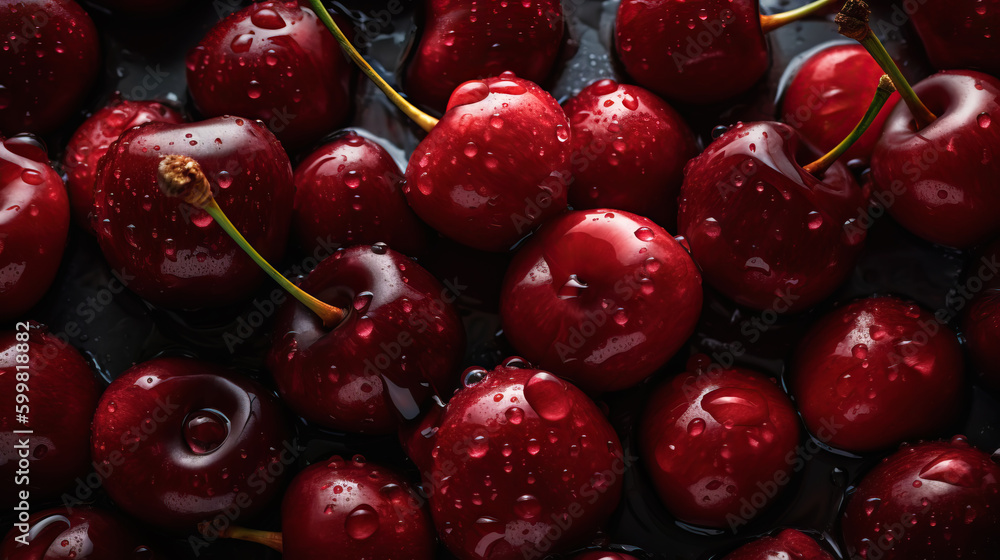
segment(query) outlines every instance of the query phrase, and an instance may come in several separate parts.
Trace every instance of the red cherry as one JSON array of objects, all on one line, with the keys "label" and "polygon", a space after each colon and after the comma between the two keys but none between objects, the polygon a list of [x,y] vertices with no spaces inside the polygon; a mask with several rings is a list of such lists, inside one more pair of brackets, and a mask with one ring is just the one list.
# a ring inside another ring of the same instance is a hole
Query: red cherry
[{"label": "red cherry", "polygon": [[565,110],[572,127],[572,160],[576,174],[569,195],[569,202],[575,209],[614,208],[646,216],[671,231],[676,231],[677,198],[683,179],[683,167],[697,152],[693,133],[678,113],[667,104],[650,92],[637,86],[616,83],[612,80],[602,80],[590,85],[566,103]]},{"label": "red cherry", "polygon": [[932,64],[939,69],[976,69],[995,75],[1000,74],[1000,60],[996,55],[1000,45],[1000,0],[925,0],[914,10],[906,12],[918,33]]},{"label": "red cherry", "polygon": [[749,521],[774,501],[791,480],[794,452],[799,440],[798,418],[790,400],[772,379],[746,369],[723,369],[713,363],[705,372],[681,374],[658,388],[650,399],[640,427],[640,452],[660,498],[672,515],[684,522],[700,526],[735,529]]},{"label": "red cherry", "polygon": [[[78,351],[33,322],[28,329],[0,332],[0,391],[10,404],[0,412],[0,441],[6,442],[0,454],[0,476],[10,484],[14,481],[21,452],[27,453],[30,485],[9,486],[0,498],[0,504],[7,508],[18,502],[14,490],[29,490],[32,504],[58,496],[78,478],[86,474],[90,466],[89,427],[101,390],[94,375]],[[15,394],[26,394],[30,400],[16,407]],[[22,412],[27,415],[27,423],[20,422],[16,416]],[[17,447],[21,440],[27,440],[29,447],[23,450]],[[32,430],[32,435],[17,435],[16,430]],[[26,363],[18,356],[26,356]],[[24,383],[21,391],[17,385]]]},{"label": "red cherry", "polygon": [[97,75],[100,62],[100,50],[97,32],[88,14],[73,0],[17,0],[6,2],[0,13],[0,29],[4,30],[3,47],[0,51],[0,135],[11,135],[24,132],[43,134],[51,131],[62,124],[76,111]]},{"label": "red cherry", "polygon": [[106,106],[98,110],[77,129],[67,146],[63,159],[63,166],[67,174],[66,186],[69,193],[73,216],[79,225],[91,230],[90,214],[93,210],[94,186],[99,160],[108,150],[111,144],[126,130],[148,122],[163,122],[177,124],[184,122],[184,116],[174,108],[156,101],[131,101],[117,97]]},{"label": "red cherry", "polygon": [[297,149],[312,143],[341,124],[349,114],[351,66],[340,53],[339,46],[310,8],[283,1],[267,1],[252,4],[220,21],[187,56],[187,78],[192,97],[198,110],[206,116],[237,115],[261,120],[291,149]]},{"label": "red cherry", "polygon": [[262,511],[279,492],[284,475],[297,453],[277,400],[265,388],[247,378],[229,373],[214,365],[185,358],[158,358],[132,367],[113,382],[102,395],[93,420],[92,453],[96,469],[106,474],[102,486],[121,509],[149,524],[176,530],[191,529],[200,522],[211,522],[215,516],[222,515],[231,523],[235,511],[242,518]]},{"label": "red cherry", "polygon": [[547,372],[530,368],[520,358],[510,358],[491,372],[476,368],[467,369],[465,387],[456,393],[445,408],[429,415],[407,442],[408,452],[425,474],[435,526],[443,543],[459,560],[509,560],[544,556],[585,542],[608,518],[619,502],[625,463],[618,437],[598,408],[578,389]]},{"label": "red cherry", "polygon": [[603,551],[592,551],[586,552],[573,557],[572,560],[638,560],[633,556],[624,553]]},{"label": "red cherry", "polygon": [[0,142],[0,321],[8,321],[24,313],[39,301],[53,282],[63,254],[69,229],[69,203],[61,177],[50,167],[44,150],[29,137],[16,137]]},{"label": "red cherry", "polygon": [[790,126],[774,121],[735,125],[687,165],[680,203],[679,232],[687,238],[692,254],[709,284],[737,303],[757,309],[778,309],[783,312],[803,310],[819,302],[840,286],[853,269],[867,233],[853,222],[868,209],[868,197],[845,166],[837,160],[820,179],[807,172],[799,162],[819,156]]},{"label": "red cherry", "polygon": [[167,154],[186,155],[199,160],[216,194],[216,199],[246,238],[268,259],[276,260],[284,251],[291,216],[294,191],[291,164],[275,137],[261,123],[229,116],[188,124],[151,123],[125,132],[111,147],[100,164],[95,185],[95,228],[102,250],[111,267],[121,272],[131,290],[156,305],[175,308],[219,307],[246,299],[259,284],[265,275],[205,212],[163,195],[157,182],[159,161]]},{"label": "red cherry", "polygon": [[866,475],[851,498],[844,512],[842,522],[843,535],[851,558],[880,558],[886,560],[929,560],[937,558],[988,558],[1000,543],[995,529],[1000,522],[1000,466],[991,461],[990,456],[970,446],[964,438],[957,436],[950,443],[932,442],[904,448],[888,458]]},{"label": "red cherry", "polygon": [[502,288],[500,309],[505,335],[518,352],[590,392],[613,391],[633,386],[667,362],[691,335],[698,320],[702,301],[701,279],[696,266],[685,250],[670,234],[647,218],[615,210],[576,211],[550,221],[517,252],[509,268]]},{"label": "red cherry", "polygon": [[302,289],[323,301],[350,311],[343,321],[330,331],[313,311],[291,300],[277,314],[274,341],[266,361],[284,401],[298,414],[312,422],[331,429],[372,434],[396,433],[400,419],[413,419],[433,394],[447,395],[457,383],[457,371],[464,347],[464,331],[460,320],[450,304],[454,297],[429,273],[408,258],[380,244],[348,248],[321,262],[301,284]]},{"label": "red cherry", "polygon": [[833,557],[822,549],[815,540],[801,532],[793,529],[785,529],[775,536],[764,536],[738,549],[722,558],[722,560],[765,560],[784,559],[807,560],[833,560]]},{"label": "red cherry", "polygon": [[453,91],[462,83],[511,71],[531,82],[540,82],[549,75],[561,47],[565,24],[561,2],[557,0],[532,0],[488,3],[480,10],[473,4],[448,0],[433,0],[425,3],[421,38],[414,51],[414,57],[407,67],[405,81],[407,93],[418,103],[439,111],[443,111]]},{"label": "red cherry", "polygon": [[383,242],[393,249],[412,256],[423,253],[427,243],[426,228],[416,217],[402,193],[403,175],[395,161],[381,145],[352,131],[347,131],[332,141],[320,147],[304,159],[295,170],[294,181],[296,186],[294,222],[300,244],[310,251],[320,246],[333,247]]},{"label": "red cherry", "polygon": [[116,14],[126,15],[147,18],[164,15],[176,11],[191,0],[88,0],[91,2],[99,5],[111,10]]},{"label": "red cherry", "polygon": [[136,528],[116,515],[103,510],[86,508],[60,509],[56,508],[33,513],[27,523],[32,528],[27,532],[28,546],[14,540],[23,533],[15,526],[0,545],[0,556],[6,560],[51,560],[69,558],[76,560],[155,560],[159,557],[145,544]]},{"label": "red cherry", "polygon": [[970,268],[975,277],[982,283],[977,291],[972,289],[977,287],[970,278],[966,285],[975,294],[962,317],[962,328],[972,364],[984,383],[993,390],[1000,390],[1000,276],[996,272],[1000,258],[1000,241],[996,241],[988,246]]},{"label": "red cherry", "polygon": [[914,304],[890,297],[862,299],[832,312],[814,325],[799,346],[791,374],[791,387],[806,425],[818,439],[834,447],[854,452],[874,451],[908,441],[935,436],[955,418],[963,403],[963,355],[956,335],[929,312]]}]

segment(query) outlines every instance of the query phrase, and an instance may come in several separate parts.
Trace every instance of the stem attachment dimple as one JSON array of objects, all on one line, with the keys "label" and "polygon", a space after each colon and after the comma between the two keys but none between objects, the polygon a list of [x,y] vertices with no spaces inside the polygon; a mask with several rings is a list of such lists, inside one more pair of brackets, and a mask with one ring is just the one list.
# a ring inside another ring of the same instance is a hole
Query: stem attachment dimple
[{"label": "stem attachment dimple", "polygon": [[779,28],[802,19],[832,5],[841,0],[818,0],[796,9],[781,13],[772,15],[760,15],[761,27],[765,35]]}]

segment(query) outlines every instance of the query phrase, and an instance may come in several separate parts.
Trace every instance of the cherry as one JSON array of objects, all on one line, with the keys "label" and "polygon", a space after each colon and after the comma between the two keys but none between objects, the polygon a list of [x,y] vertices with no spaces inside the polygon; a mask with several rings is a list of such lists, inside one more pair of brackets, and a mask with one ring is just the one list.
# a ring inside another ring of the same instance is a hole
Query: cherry
[{"label": "cherry", "polygon": [[575,211],[550,221],[517,252],[508,270],[501,293],[500,311],[505,334],[513,346],[530,360],[592,392],[613,391],[633,386],[667,362],[693,333],[702,305],[701,277],[691,257],[672,236],[649,219],[616,210]]},{"label": "cherry", "polygon": [[[78,351],[37,324],[19,323],[17,331],[0,331],[0,390],[9,404],[0,413],[0,440],[3,444],[0,460],[0,476],[11,485],[16,480],[15,471],[28,470],[30,483],[7,487],[0,499],[0,503],[6,508],[21,501],[19,491],[26,490],[30,493],[28,503],[35,504],[44,499],[56,497],[70,486],[75,479],[86,474],[90,466],[89,425],[100,395],[100,388],[92,372]],[[20,469],[19,461],[26,458],[29,462],[28,469]],[[29,401],[14,400],[17,394],[27,394]],[[17,430],[30,430],[32,434],[17,434]],[[23,413],[28,421],[22,423],[18,416]]]},{"label": "cherry", "polygon": [[561,2],[557,0],[540,0],[503,2],[491,1],[482,6],[445,0],[425,2],[421,36],[405,74],[406,89],[415,102],[439,112],[443,111],[453,91],[464,82],[498,75],[507,70],[531,81],[540,82],[549,75],[562,45],[565,24]]},{"label": "cherry", "polygon": [[27,311],[39,301],[53,282],[63,254],[69,229],[69,201],[61,178],[49,165],[45,150],[30,137],[20,136],[0,141],[0,321],[8,321]]},{"label": "cherry", "polygon": [[800,435],[798,420],[791,402],[773,380],[753,371],[740,368],[725,369],[713,364],[707,368],[677,376],[657,388],[650,399],[640,426],[640,452],[660,498],[672,515],[683,522],[705,527],[734,529],[748,522],[774,501],[791,480],[794,454]]},{"label": "cherry", "polygon": [[150,123],[125,132],[101,160],[95,184],[95,224],[98,241],[110,266],[129,279],[128,288],[155,305],[173,308],[218,307],[246,299],[259,284],[263,275],[206,213],[179,201],[164,201],[158,185],[158,167],[164,155],[180,153],[200,159],[218,197],[245,235],[270,258],[280,257],[284,250],[291,217],[294,191],[291,164],[277,140],[261,123],[234,117],[222,117],[191,124]]},{"label": "cherry", "polygon": [[342,123],[350,111],[349,86],[351,73],[349,64],[339,52],[335,40],[327,33],[313,11],[294,2],[268,1],[252,4],[220,21],[187,56],[187,78],[193,101],[200,112],[209,117],[231,114],[262,120],[291,149],[297,149],[314,142]]},{"label": "cherry", "polygon": [[161,16],[175,11],[192,0],[88,0],[91,2],[111,10],[116,14],[121,14],[145,18],[150,18],[156,16]]},{"label": "cherry", "polygon": [[867,452],[889,447],[904,441],[934,436],[956,416],[964,400],[963,380],[964,362],[957,336],[929,312],[912,303],[889,297],[876,297],[860,300],[835,310],[814,325],[799,346],[791,373],[792,390],[807,427],[823,442],[840,449],[855,452]]},{"label": "cherry", "polygon": [[982,255],[973,268],[980,280],[985,280],[985,286],[975,293],[962,317],[962,329],[972,364],[985,384],[995,390],[1000,390],[1000,277],[990,273],[1000,256],[1000,240],[989,245],[982,251]]},{"label": "cherry", "polygon": [[269,391],[250,379],[230,373],[215,365],[186,358],[159,358],[135,365],[113,381],[101,397],[93,420],[92,455],[98,473],[104,473],[103,487],[121,509],[147,523],[174,530],[185,530],[220,514],[230,521],[262,511],[279,492],[284,472],[297,453],[278,402]]},{"label": "cherry", "polygon": [[970,446],[964,437],[957,436],[949,442],[932,442],[905,447],[885,460],[865,476],[850,499],[842,517],[842,531],[850,558],[880,558],[887,560],[990,557],[998,544],[996,528],[1000,522],[1000,467],[991,460],[990,456]]},{"label": "cherry", "polygon": [[0,135],[8,136],[24,132],[43,134],[51,131],[62,124],[76,111],[97,75],[100,61],[100,48],[96,28],[88,15],[74,0],[17,0],[6,4],[0,11],[0,29],[4,29],[2,48],[0,52]]},{"label": "cherry", "polygon": [[833,560],[832,556],[823,550],[812,538],[801,532],[793,529],[786,529],[774,536],[764,536],[743,546],[722,558],[722,560],[772,560],[776,559],[815,560]]},{"label": "cherry", "polygon": [[996,56],[1000,34],[1000,0],[932,0],[925,2],[908,14],[923,43],[932,64],[939,69],[974,69],[1000,76],[1000,61]]},{"label": "cherry", "polygon": [[[24,532],[16,525],[0,545],[0,556],[6,560],[51,560],[69,558],[76,560],[153,560],[159,558],[141,537],[134,527],[116,515],[103,510],[88,508],[60,509],[55,508],[34,513],[26,523],[31,529]],[[27,532],[27,545],[14,539]]]},{"label": "cherry", "polygon": [[628,554],[618,552],[600,551],[591,551],[589,552],[585,552],[573,557],[572,560],[639,560]]},{"label": "cherry", "polygon": [[98,110],[79,127],[70,139],[63,157],[63,166],[67,174],[66,186],[69,193],[73,216],[78,224],[89,230],[92,224],[89,216],[93,210],[95,176],[98,168],[98,162],[108,150],[111,144],[126,130],[147,122],[164,122],[178,124],[185,120],[181,113],[168,105],[155,101],[129,101],[117,95],[108,105]]},{"label": "cherry", "polygon": [[465,373],[465,387],[456,392],[445,408],[428,415],[405,441],[409,454],[425,474],[424,486],[430,493],[430,507],[440,539],[457,558],[502,560],[541,557],[585,542],[613,512],[619,501],[626,462],[617,435],[599,409],[579,390],[546,371],[532,369],[520,358],[509,358],[491,372],[473,367]]},{"label": "cherry", "polygon": [[601,80],[590,85],[566,103],[564,108],[572,127],[572,162],[576,173],[569,194],[569,202],[575,209],[614,208],[646,216],[671,231],[676,230],[677,198],[683,179],[683,167],[697,152],[693,133],[678,113],[654,94],[637,86],[617,83],[612,80]]},{"label": "cherry", "polygon": [[[851,131],[851,127],[862,118],[866,109],[865,103],[871,92],[871,84],[878,81],[883,71],[862,46],[855,44],[834,44],[816,52],[799,67],[784,93],[781,105],[781,120],[799,131],[805,139],[823,151],[831,150]],[[899,95],[894,93],[886,105],[887,110],[879,113],[869,130],[844,154],[845,161],[859,160],[867,165],[890,112],[899,100]]]},{"label": "cherry", "polygon": [[310,251],[322,244],[338,246],[384,242],[397,251],[410,255],[419,255],[425,251],[428,237],[425,228],[407,204],[402,189],[404,177],[397,164],[381,145],[352,131],[346,131],[310,154],[296,167],[294,178],[296,189],[293,221],[300,244]]}]

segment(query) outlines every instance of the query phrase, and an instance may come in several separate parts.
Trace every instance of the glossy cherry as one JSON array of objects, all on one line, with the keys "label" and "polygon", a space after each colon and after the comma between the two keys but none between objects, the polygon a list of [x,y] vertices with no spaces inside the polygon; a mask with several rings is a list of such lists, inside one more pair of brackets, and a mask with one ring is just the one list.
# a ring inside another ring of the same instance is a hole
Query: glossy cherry
[{"label": "glossy cherry", "polygon": [[822,177],[814,177],[801,166],[820,155],[789,125],[773,122],[760,122],[733,126],[687,165],[680,203],[679,233],[687,238],[693,256],[708,283],[739,304],[758,309],[778,309],[784,312],[804,310],[830,295],[852,272],[867,233],[863,228],[852,226],[859,215],[867,210],[868,198],[844,164],[835,161]]},{"label": "glossy cherry", "polygon": [[162,557],[154,553],[137,529],[112,512],[89,508],[75,508],[71,510],[57,508],[41,511],[32,515],[28,522],[30,529],[27,547],[13,539],[22,534],[16,525],[0,545],[0,556],[5,560],[52,560],[69,558],[75,560],[155,560]]},{"label": "glossy cherry", "polygon": [[184,122],[184,116],[171,106],[155,101],[132,101],[116,96],[108,105],[96,111],[78,128],[69,141],[62,159],[64,169],[67,175],[66,187],[69,193],[73,216],[77,223],[90,231],[92,224],[89,216],[93,211],[95,177],[98,169],[98,162],[107,152],[111,144],[126,130],[148,122],[163,122],[177,124]]},{"label": "glossy cherry", "polygon": [[288,1],[268,1],[252,4],[220,21],[187,56],[187,81],[196,107],[205,116],[237,115],[261,120],[291,149],[297,149],[314,142],[340,125],[350,112],[349,84],[351,77],[351,66],[341,53],[336,42],[310,8]]},{"label": "glossy cherry", "polygon": [[405,72],[405,89],[415,102],[442,113],[453,91],[463,82],[495,76],[509,70],[528,81],[541,82],[549,75],[562,45],[565,22],[560,0],[534,0],[503,2],[493,1],[481,5],[447,0],[432,0],[424,3],[422,34]]},{"label": "glossy cherry", "polygon": [[491,372],[476,368],[467,369],[464,388],[455,393],[445,408],[428,415],[406,441],[408,452],[424,474],[424,486],[430,493],[430,506],[440,539],[459,560],[510,560],[540,557],[583,543],[604,523],[619,503],[626,463],[617,435],[597,406],[578,389],[548,372],[532,369],[518,358],[510,358]]},{"label": "glossy cherry", "polygon": [[61,177],[50,167],[45,150],[30,137],[22,136],[0,141],[0,321],[9,321],[33,307],[42,297],[53,282],[63,254],[69,229],[69,201]]},{"label": "glossy cherry", "polygon": [[333,246],[370,245],[381,241],[397,251],[413,256],[424,252],[427,244],[427,231],[408,205],[402,192],[404,177],[397,164],[380,144],[353,131],[347,131],[310,154],[296,167],[294,178],[296,189],[293,221],[299,243],[309,251],[319,246]]},{"label": "glossy cherry", "polygon": [[121,509],[147,523],[174,530],[186,530],[220,515],[231,521],[262,511],[281,490],[282,480],[298,453],[277,400],[260,384],[209,363],[186,358],[159,358],[135,365],[111,383],[101,398],[93,421],[92,454],[96,470],[106,473],[102,486]]},{"label": "glossy cherry", "polygon": [[96,77],[100,66],[100,46],[96,28],[87,13],[74,0],[17,0],[4,3],[0,13],[0,29],[4,29],[0,54],[0,135],[8,136],[24,132],[45,134],[63,124],[78,108]]},{"label": "glossy cherry", "polygon": [[697,152],[694,136],[689,127],[678,113],[654,94],[638,86],[618,83],[612,80],[601,80],[587,87],[567,102],[564,107],[572,128],[572,159],[574,181],[569,191],[569,203],[574,209],[613,208],[635,213],[649,218],[671,231],[676,231],[677,199],[682,182],[684,166]]},{"label": "glossy cherry", "polygon": [[517,351],[541,366],[591,392],[613,391],[633,386],[667,362],[692,334],[701,310],[702,296],[701,278],[693,259],[671,235],[647,218],[615,210],[576,211],[550,221],[516,253],[503,282],[500,310],[505,335]]},{"label": "glossy cherry", "polygon": [[934,442],[905,447],[885,460],[865,476],[850,499],[842,517],[842,532],[850,558],[881,558],[885,560],[929,560],[937,558],[986,558],[993,554],[999,541],[996,528],[1000,523],[1000,467],[985,453],[970,446],[963,437],[957,436],[949,442]]},{"label": "glossy cherry", "polygon": [[962,316],[962,329],[970,359],[974,368],[986,385],[995,390],[1000,390],[1000,277],[994,271],[1000,259],[1000,240],[989,245],[982,251],[982,255],[971,268],[970,273],[985,281],[985,285],[972,298]]},{"label": "glossy cherry", "polygon": [[458,384],[458,370],[464,349],[464,329],[451,303],[455,298],[434,277],[409,258],[382,245],[350,247],[321,262],[300,285],[304,291],[325,302],[349,311],[344,319],[332,328],[325,327],[322,320],[304,305],[291,300],[279,310],[267,363],[283,399],[297,414],[318,425],[337,430],[373,434],[395,433],[401,420],[415,418],[433,394],[446,395]]},{"label": "glossy cherry", "polygon": [[1000,60],[996,55],[1000,42],[1000,0],[927,0],[909,14],[910,20],[920,36],[932,65],[939,69],[974,69],[989,73],[995,76],[1000,75]]},{"label": "glossy cherry", "polygon": [[163,156],[177,154],[195,157],[201,164],[221,205],[240,230],[267,258],[276,259],[283,254],[290,225],[294,192],[291,164],[276,138],[261,123],[234,117],[222,117],[191,124],[150,123],[125,132],[101,160],[95,185],[95,227],[99,243],[110,266],[128,278],[128,288],[156,305],[173,308],[196,308],[227,305],[246,299],[263,279],[263,273],[206,213],[178,200],[165,198],[158,185],[158,167]]},{"label": "glossy cherry", "polygon": [[[59,496],[78,478],[86,474],[90,466],[89,425],[97,406],[101,390],[93,373],[77,350],[35,323],[27,325],[19,322],[17,330],[0,332],[0,390],[10,405],[0,412],[0,476],[9,483],[0,499],[0,503],[5,509],[21,500],[14,491],[29,490],[28,504],[38,504],[43,500]],[[30,484],[13,486],[22,452],[27,455]],[[22,392],[30,396],[26,406],[18,406],[14,396]],[[28,417],[28,423],[20,423],[16,415],[23,412]],[[32,435],[16,434],[15,430],[32,430]],[[20,383],[25,384],[25,390],[17,390]],[[20,356],[27,356],[27,364]],[[18,447],[26,441],[27,447]]]},{"label": "glossy cherry", "polygon": [[877,297],[860,300],[833,311],[813,326],[799,345],[791,373],[791,388],[806,425],[817,438],[833,447],[854,452],[867,452],[938,435],[956,417],[964,401],[964,361],[957,335],[930,312],[910,302],[890,297]]},{"label": "glossy cherry", "polygon": [[797,416],[790,400],[773,379],[747,369],[725,369],[713,364],[704,369],[698,364],[696,373],[684,373],[661,385],[650,398],[640,426],[640,452],[660,499],[672,515],[683,522],[706,527],[735,529],[747,523],[771,504],[790,483],[795,462],[790,460],[799,441],[800,432]]},{"label": "glossy cherry", "polygon": [[720,560],[770,560],[783,559],[806,560],[833,560],[832,556],[821,548],[814,539],[799,531],[792,529],[786,529],[774,536],[765,536],[745,545],[725,556]]}]

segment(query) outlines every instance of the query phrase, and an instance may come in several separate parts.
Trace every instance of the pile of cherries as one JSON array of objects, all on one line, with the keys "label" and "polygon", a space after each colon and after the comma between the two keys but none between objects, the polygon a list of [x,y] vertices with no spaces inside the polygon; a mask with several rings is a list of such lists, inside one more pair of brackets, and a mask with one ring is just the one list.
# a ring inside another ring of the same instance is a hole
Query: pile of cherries
[{"label": "pile of cherries", "polygon": [[1000,0],[762,2],[746,0],[483,0],[361,1],[7,0],[0,7],[0,514],[5,532],[0,560],[247,558],[386,560],[653,560],[910,560],[995,557],[1000,539],[1000,347],[1000,120]]}]

